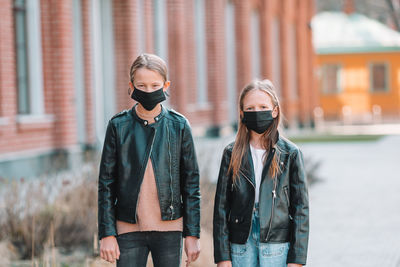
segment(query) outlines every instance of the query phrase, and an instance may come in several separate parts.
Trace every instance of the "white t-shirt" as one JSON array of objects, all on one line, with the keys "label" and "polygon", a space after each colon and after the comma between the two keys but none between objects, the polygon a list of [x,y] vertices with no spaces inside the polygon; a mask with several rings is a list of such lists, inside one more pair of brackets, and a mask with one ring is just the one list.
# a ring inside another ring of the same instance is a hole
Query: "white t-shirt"
[{"label": "white t-shirt", "polygon": [[267,150],[261,149],[257,149],[250,145],[251,152],[254,169],[255,179],[256,185],[255,183],[256,188],[255,193],[255,202],[258,203],[259,201],[259,193],[262,175],[263,167],[263,157],[266,151]]}]

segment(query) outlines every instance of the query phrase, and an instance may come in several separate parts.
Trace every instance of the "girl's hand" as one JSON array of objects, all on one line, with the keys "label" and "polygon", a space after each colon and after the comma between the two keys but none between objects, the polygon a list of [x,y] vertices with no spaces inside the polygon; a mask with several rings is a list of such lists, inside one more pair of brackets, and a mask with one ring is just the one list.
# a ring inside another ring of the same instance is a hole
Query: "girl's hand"
[{"label": "girl's hand", "polygon": [[304,265],[292,263],[290,263],[286,266],[289,267],[301,267]]},{"label": "girl's hand", "polygon": [[230,261],[222,261],[217,263],[217,267],[232,267],[232,262]]},{"label": "girl's hand", "polygon": [[199,256],[200,252],[200,243],[198,238],[193,236],[187,236],[185,239],[185,252],[187,256],[186,265],[187,266],[189,266],[190,263],[196,261]]},{"label": "girl's hand", "polygon": [[100,257],[105,260],[111,263],[114,263],[117,258],[118,261],[120,254],[118,243],[115,237],[116,236],[109,236],[101,239],[100,244]]}]

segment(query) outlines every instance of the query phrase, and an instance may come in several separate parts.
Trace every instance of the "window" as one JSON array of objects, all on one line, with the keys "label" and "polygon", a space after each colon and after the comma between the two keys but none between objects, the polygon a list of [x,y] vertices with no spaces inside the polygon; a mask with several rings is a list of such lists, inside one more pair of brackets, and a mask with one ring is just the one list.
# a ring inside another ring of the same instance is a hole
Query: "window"
[{"label": "window", "polygon": [[84,60],[82,24],[81,4],[81,0],[73,0],[73,24],[74,46],[74,72],[75,80],[76,108],[77,111],[75,115],[77,121],[78,139],[81,144],[86,143],[86,118],[85,99]]},{"label": "window", "polygon": [[229,117],[230,122],[235,123],[237,122],[237,83],[236,81],[237,77],[236,73],[237,69],[236,58],[236,52],[235,21],[235,7],[233,1],[227,1],[225,8],[225,32],[226,56],[225,54],[226,62],[226,71],[227,89]]},{"label": "window", "polygon": [[14,0],[14,22],[15,38],[17,85],[18,89],[18,113],[22,115],[42,115],[44,112],[43,87],[42,53],[40,15],[40,0]]},{"label": "window", "polygon": [[289,56],[290,60],[289,69],[289,81],[288,81],[290,96],[291,99],[298,99],[299,95],[298,96],[298,91],[297,72],[298,74],[297,65],[297,45],[296,30],[296,26],[292,22],[289,27]]},{"label": "window", "polygon": [[207,103],[208,96],[207,91],[207,64],[206,41],[206,35],[205,26],[206,22],[205,17],[205,4],[204,0],[196,0],[195,3],[194,10],[195,20],[194,18],[195,30],[196,49],[197,85],[197,103],[202,104]]},{"label": "window", "polygon": [[254,10],[251,14],[251,27],[250,31],[251,35],[251,48],[252,68],[252,79],[262,79],[261,75],[260,48],[260,18],[258,10]]},{"label": "window", "polygon": [[154,0],[153,4],[154,8],[154,31],[155,49],[155,53],[167,62],[168,62],[168,37],[167,32],[168,34],[167,21],[167,9],[166,4],[167,4],[165,0]]},{"label": "window", "polygon": [[96,134],[99,140],[103,140],[106,126],[108,121],[117,110],[116,106],[115,71],[115,62],[114,53],[110,53],[110,51],[114,51],[114,23],[112,15],[113,13],[113,0],[102,0],[100,1],[91,1],[92,17],[91,16],[93,31],[92,35],[93,55],[93,83],[95,103],[95,110],[96,114],[95,118],[96,130]]},{"label": "window", "polygon": [[341,66],[337,64],[327,64],[323,66],[322,67],[322,87],[323,93],[328,94],[332,94],[339,93],[341,90]]},{"label": "window", "polygon": [[145,12],[145,5],[144,0],[138,0],[137,2],[138,6],[138,10],[136,20],[137,18],[137,33],[139,53],[145,53],[146,51],[146,31]]},{"label": "window", "polygon": [[281,45],[280,26],[280,22],[278,17],[274,17],[272,20],[271,27],[271,31],[272,37],[270,38],[271,46],[272,68],[272,83],[273,83],[279,98],[281,95]]},{"label": "window", "polygon": [[28,69],[27,46],[26,11],[25,0],[15,0],[14,3],[14,12],[15,34],[16,56],[17,85],[18,91],[18,114],[29,114],[30,112],[29,94],[28,87]]},{"label": "window", "polygon": [[372,63],[370,66],[370,88],[371,92],[384,92],[388,91],[388,69],[387,64],[383,63]]}]

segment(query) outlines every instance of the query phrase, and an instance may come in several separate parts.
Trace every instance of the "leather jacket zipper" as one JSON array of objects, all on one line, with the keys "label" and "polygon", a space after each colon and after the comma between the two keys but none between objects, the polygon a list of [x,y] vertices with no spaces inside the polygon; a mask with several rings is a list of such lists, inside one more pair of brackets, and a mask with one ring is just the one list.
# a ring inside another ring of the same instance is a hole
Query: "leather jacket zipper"
[{"label": "leather jacket zipper", "polygon": [[[252,224],[253,214],[255,206],[255,200],[253,200],[253,203],[251,213],[250,228],[248,232],[248,235],[246,240],[248,240],[249,237],[252,229]],[[256,188],[252,181],[242,172],[243,176],[247,179],[245,180],[248,180],[251,185],[253,186],[254,190],[256,190]]]},{"label": "leather jacket zipper", "polygon": [[172,171],[171,155],[170,138],[170,133],[169,128],[167,123],[166,128],[167,126],[168,138],[168,145],[169,163],[169,168],[170,182],[171,200],[170,208],[171,212],[171,221],[173,218],[174,213],[173,200],[174,200],[173,193],[173,188]]},{"label": "leather jacket zipper", "polygon": [[[150,156],[152,151],[153,146],[156,134],[157,129],[154,128],[154,132],[151,144],[149,151],[146,156],[147,160],[145,165],[143,166],[144,170],[146,169],[148,162],[148,160],[151,160]],[[136,223],[138,222],[137,213],[138,206],[140,195],[140,189],[141,185],[140,183],[138,197],[136,205],[135,214]],[[143,172],[142,183],[143,181],[144,173],[145,171]]]},{"label": "leather jacket zipper", "polygon": [[[265,241],[267,241],[269,237],[271,229],[273,217],[274,215],[274,210],[276,194],[277,181],[277,177],[276,177],[274,178],[273,179],[274,183],[274,187],[272,191],[272,200],[271,215],[269,225],[269,227]],[[272,148],[270,153],[269,153],[267,161],[268,166],[268,170],[275,152],[275,148]]]},{"label": "leather jacket zipper", "polygon": [[290,214],[290,201],[288,193],[288,189],[285,187],[284,186],[284,190],[286,197],[287,201],[288,205],[287,203],[289,211],[289,215],[288,215],[290,220],[293,220],[293,218]]},{"label": "leather jacket zipper", "polygon": [[252,181],[250,181],[252,180],[248,178],[244,173],[244,172],[241,171],[241,172],[243,175],[249,182],[253,187],[254,188],[256,188]]},{"label": "leather jacket zipper", "polygon": [[272,222],[274,214],[274,208],[276,196],[277,177],[275,177],[274,180],[274,189],[272,191],[273,196],[272,200],[271,215],[269,226],[268,232],[266,238],[266,240],[267,242],[271,231]]},{"label": "leather jacket zipper", "polygon": [[288,191],[287,187],[284,187],[284,191],[286,198],[288,207],[290,207],[290,202],[289,198]]}]

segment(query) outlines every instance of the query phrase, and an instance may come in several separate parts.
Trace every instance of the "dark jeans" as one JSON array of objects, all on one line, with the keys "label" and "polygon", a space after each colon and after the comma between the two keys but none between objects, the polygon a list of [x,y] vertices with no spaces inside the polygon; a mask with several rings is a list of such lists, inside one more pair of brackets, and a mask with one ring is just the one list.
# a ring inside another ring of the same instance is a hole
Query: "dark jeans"
[{"label": "dark jeans", "polygon": [[155,267],[178,267],[180,266],[182,250],[182,233],[177,231],[160,232],[156,231],[151,231],[147,232],[132,232],[123,234],[116,236],[120,251],[120,257],[117,263],[117,267],[126,267],[130,266],[135,267],[145,267],[147,262],[149,252],[151,252],[153,263]]}]

